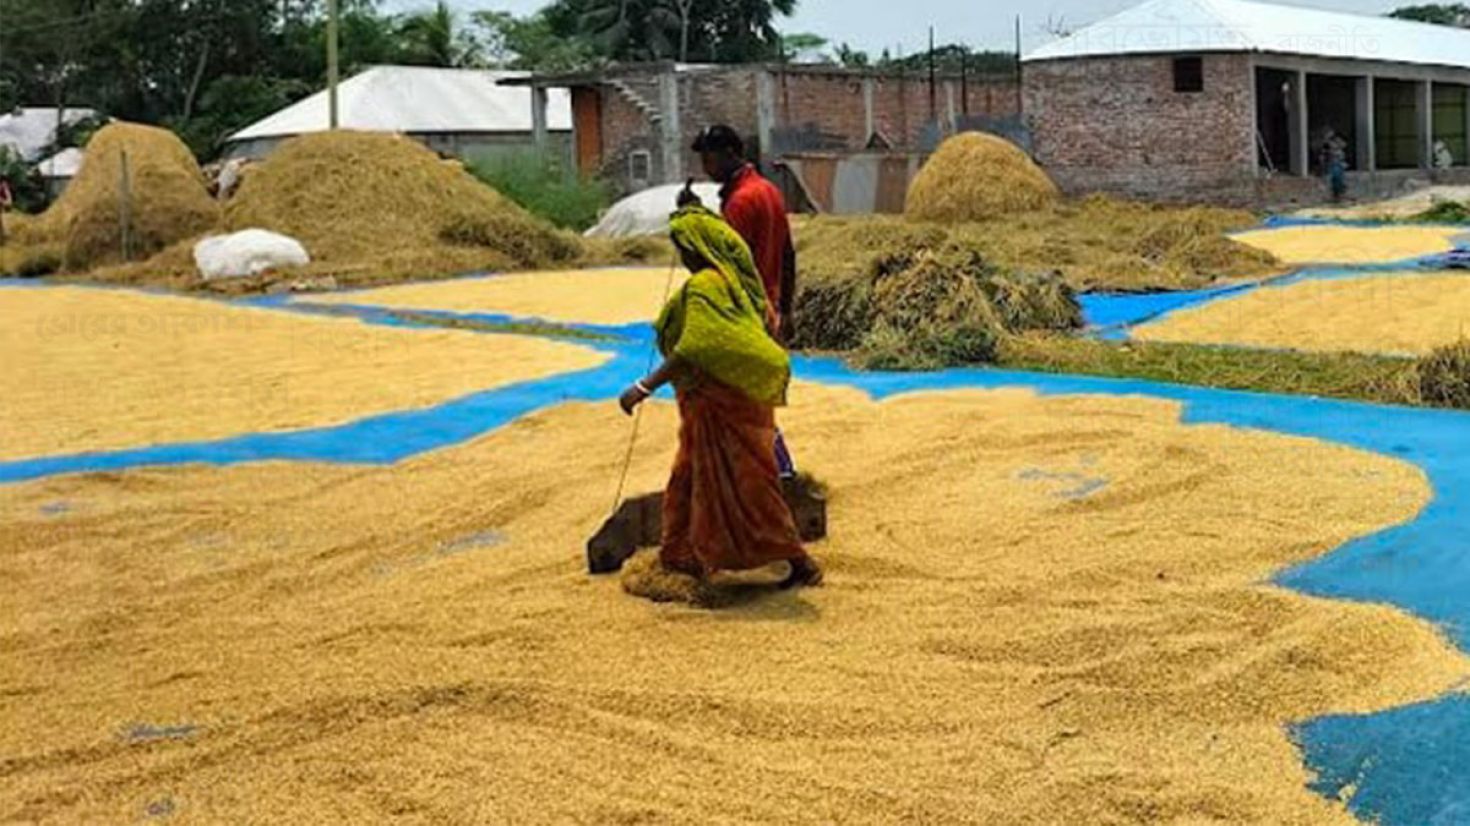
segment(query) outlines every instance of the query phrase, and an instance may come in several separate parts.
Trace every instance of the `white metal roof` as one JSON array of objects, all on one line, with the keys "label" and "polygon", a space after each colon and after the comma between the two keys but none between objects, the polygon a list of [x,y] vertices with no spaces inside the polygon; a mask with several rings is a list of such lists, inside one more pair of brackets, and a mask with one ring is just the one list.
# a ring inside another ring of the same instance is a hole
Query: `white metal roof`
[{"label": "white metal roof", "polygon": [[[48,146],[55,142],[57,111],[55,107],[26,107],[0,116],[0,146],[7,146],[18,152],[26,162],[34,162]],[[68,107],[64,113],[64,120],[68,125],[97,114],[93,109]]]},{"label": "white metal roof", "polygon": [[80,169],[84,156],[83,150],[73,147],[63,150],[40,162],[37,166],[39,173],[46,178],[74,178]]},{"label": "white metal roof", "polygon": [[[528,76],[526,72],[434,68],[430,67],[382,66],[369,68],[338,85],[340,126],[348,129],[416,134],[526,132],[532,130],[531,89],[496,85],[499,80]],[[328,129],[328,94],[323,90],[230,136],[229,141],[284,137]],[[571,130],[570,92],[550,89],[548,93],[548,129]]]},{"label": "white metal roof", "polygon": [[1470,69],[1470,30],[1400,20],[1240,0],[1150,0],[1030,52],[1023,60],[1032,61],[1081,57],[1172,52],[1264,52],[1465,68]]}]

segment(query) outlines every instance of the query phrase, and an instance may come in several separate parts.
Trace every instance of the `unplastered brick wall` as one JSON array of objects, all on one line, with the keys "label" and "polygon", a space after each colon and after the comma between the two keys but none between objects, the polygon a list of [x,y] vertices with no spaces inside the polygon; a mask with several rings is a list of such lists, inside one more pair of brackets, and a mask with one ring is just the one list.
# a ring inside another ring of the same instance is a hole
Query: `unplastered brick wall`
[{"label": "unplastered brick wall", "polygon": [[1024,71],[1024,114],[1033,135],[1036,157],[1063,189],[1071,194],[1100,191],[1153,200],[1246,203],[1254,200],[1256,159],[1252,148],[1253,100],[1249,60],[1245,55],[1203,55],[1203,91],[1175,92],[1174,55],[1151,55],[1047,61],[1027,64]]},{"label": "unplastered brick wall", "polygon": [[[635,153],[643,152],[648,154],[650,181],[655,182],[661,180],[661,162],[657,129],[644,111],[640,110],[625,93],[610,85],[602,85],[597,88],[601,96],[603,161],[602,176],[607,180],[614,182],[621,192],[628,192],[636,187],[631,175],[631,160]],[[637,93],[642,94],[643,89],[639,88]]]},{"label": "unplastered brick wall", "polygon": [[[700,128],[720,122],[737,129],[766,160],[787,151],[861,151],[868,141],[865,83],[872,83],[872,126],[899,151],[918,151],[930,126],[930,97],[927,76],[874,75],[867,81],[862,73],[760,66],[719,67],[678,72],[680,149],[685,176],[701,174],[697,157],[689,148]],[[651,183],[672,179],[663,154],[662,127],[654,115],[665,117],[659,79],[667,66],[610,72],[598,87],[602,100],[603,175],[625,192],[636,187],[629,167],[635,153],[647,153]],[[1017,98],[1013,84],[972,80],[968,87],[970,114],[1014,115]],[[762,75],[769,78],[774,147],[759,147],[759,99]],[[936,85],[933,105],[939,121],[946,121],[950,103],[945,81],[952,83],[955,115],[962,115],[963,97],[958,79],[941,77]]]},{"label": "unplastered brick wall", "polygon": [[788,135],[800,135],[814,145],[802,148],[855,151],[862,148],[867,141],[863,78],[849,74],[821,74],[777,70],[771,72],[775,122]]},{"label": "unplastered brick wall", "polygon": [[685,176],[703,177],[698,156],[691,149],[694,140],[701,129],[714,124],[728,125],[754,146],[758,132],[756,70],[740,68],[691,72],[680,76],[681,118],[681,149],[684,155]]},{"label": "unplastered brick wall", "polygon": [[776,67],[772,72],[777,127],[790,137],[787,143],[809,142],[789,148],[808,151],[859,151],[866,148],[869,139],[866,86],[872,85],[872,127],[898,151],[919,151],[923,146],[922,138],[934,122],[947,123],[951,109],[957,118],[965,115],[967,90],[969,115],[1014,116],[1019,101],[1014,83],[970,78],[963,83],[957,77],[938,76],[931,101],[929,78],[924,73],[870,75],[838,71],[826,72],[810,70],[784,71]]}]

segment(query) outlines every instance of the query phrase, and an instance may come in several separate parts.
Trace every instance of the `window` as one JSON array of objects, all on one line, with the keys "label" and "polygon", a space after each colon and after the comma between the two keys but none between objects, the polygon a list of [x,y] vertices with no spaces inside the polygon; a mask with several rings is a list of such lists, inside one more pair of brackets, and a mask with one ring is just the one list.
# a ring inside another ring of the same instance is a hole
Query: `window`
[{"label": "window", "polygon": [[1374,101],[1375,105],[1375,142],[1378,169],[1417,168],[1420,160],[1421,140],[1419,136],[1417,86],[1415,82],[1377,79],[1375,83]]},{"label": "window", "polygon": [[628,159],[629,169],[629,178],[636,186],[641,187],[648,185],[651,181],[652,174],[651,169],[651,153],[646,150],[638,150],[631,152]]},{"label": "window", "polygon": [[1199,57],[1174,58],[1173,66],[1174,91],[1180,93],[1196,93],[1204,91],[1203,59]]}]

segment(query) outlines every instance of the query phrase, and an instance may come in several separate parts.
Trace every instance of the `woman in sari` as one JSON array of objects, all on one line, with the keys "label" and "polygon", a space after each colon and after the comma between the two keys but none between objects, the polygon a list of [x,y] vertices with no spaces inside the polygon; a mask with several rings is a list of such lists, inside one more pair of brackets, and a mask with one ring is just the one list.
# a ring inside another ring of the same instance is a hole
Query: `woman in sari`
[{"label": "woman in sari", "polygon": [[784,405],[790,377],[789,357],[768,333],[773,315],[747,245],[723,219],[701,206],[686,206],[671,216],[671,237],[692,276],[667,304],[654,325],[663,363],[650,375],[627,388],[619,402],[629,414],[667,382],[674,383],[680,414],[679,449],[663,500],[661,561],[665,568],[704,578],[720,570],[750,570],[783,560],[792,566],[785,587],[819,584],[822,571],[801,546],[794,520],[783,496],[772,446],[775,442],[774,407]]}]

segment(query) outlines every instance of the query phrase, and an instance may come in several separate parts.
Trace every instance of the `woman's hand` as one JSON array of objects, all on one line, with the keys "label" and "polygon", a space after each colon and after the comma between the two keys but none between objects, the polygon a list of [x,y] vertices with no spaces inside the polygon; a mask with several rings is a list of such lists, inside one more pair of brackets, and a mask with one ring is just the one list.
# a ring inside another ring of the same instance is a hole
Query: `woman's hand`
[{"label": "woman's hand", "polygon": [[625,414],[631,415],[638,406],[649,398],[650,394],[639,384],[635,383],[624,390],[619,399],[620,406]]}]

